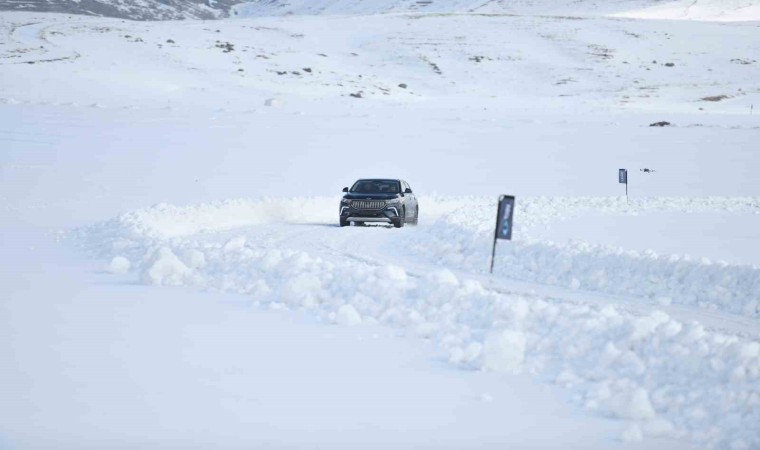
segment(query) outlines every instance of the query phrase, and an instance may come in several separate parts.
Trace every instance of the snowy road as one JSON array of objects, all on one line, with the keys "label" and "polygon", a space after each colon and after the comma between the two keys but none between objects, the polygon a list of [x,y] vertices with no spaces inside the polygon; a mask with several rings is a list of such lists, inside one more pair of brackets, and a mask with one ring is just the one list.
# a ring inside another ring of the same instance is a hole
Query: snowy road
[{"label": "snowy road", "polygon": [[[488,260],[481,258],[479,267],[466,264],[460,266],[444,264],[437,255],[420,246],[420,242],[431,242],[436,229],[423,223],[421,228],[408,230],[401,236],[392,232],[392,227],[370,226],[359,229],[342,229],[333,223],[281,223],[234,230],[193,237],[203,242],[224,242],[236,238],[256,243],[257,248],[302,251],[334,264],[355,263],[376,269],[391,265],[402,267],[409,276],[418,279],[423,278],[432,271],[447,269],[459,280],[476,281],[495,294],[536,298],[547,298],[558,301],[580,304],[608,305],[613,304],[638,315],[644,315],[654,309],[658,309],[683,322],[697,321],[714,331],[736,333],[755,338],[760,337],[760,324],[757,313],[747,315],[718,310],[712,305],[700,309],[663,301],[653,293],[642,297],[612,292],[585,290],[575,287],[570,288],[519,279],[519,275],[510,276],[509,270],[496,270],[502,275],[494,277],[487,274]],[[748,285],[750,293],[755,291],[757,281],[753,278]],[[486,241],[480,241],[486,245],[478,250],[484,257],[489,249]],[[740,266],[731,270],[742,270]],[[662,288],[663,297],[667,290]]]},{"label": "snowy road", "polygon": [[[113,220],[78,231],[77,242],[111,263],[114,271],[130,268],[144,283],[168,286],[195,286],[205,290],[244,294],[259,308],[307,311],[324,321],[350,326],[383,324],[432,343],[437,352],[453,366],[509,374],[533,373],[569,389],[584,408],[630,422],[624,436],[683,437],[703,445],[725,446],[724,434],[705,434],[702,429],[707,421],[730,435],[742,434],[756,420],[753,395],[757,381],[758,331],[757,287],[760,280],[758,267],[608,250],[588,245],[566,249],[548,242],[503,243],[496,267],[507,265],[494,276],[484,275],[489,248],[488,231],[488,199],[421,199],[421,209],[431,211],[420,226],[401,229],[380,226],[339,228],[331,219],[334,199],[304,199],[252,201],[241,200],[183,207],[159,205],[119,216]],[[526,223],[546,225],[545,220],[593,210],[641,215],[649,210],[680,211],[685,221],[706,208],[724,210],[724,214],[756,214],[757,198],[710,199],[654,199],[621,206],[618,199],[575,200],[576,213],[567,210],[568,203],[526,199],[518,212]],[[515,233],[527,241],[532,231],[521,226]],[[600,275],[598,261],[608,270]]]}]

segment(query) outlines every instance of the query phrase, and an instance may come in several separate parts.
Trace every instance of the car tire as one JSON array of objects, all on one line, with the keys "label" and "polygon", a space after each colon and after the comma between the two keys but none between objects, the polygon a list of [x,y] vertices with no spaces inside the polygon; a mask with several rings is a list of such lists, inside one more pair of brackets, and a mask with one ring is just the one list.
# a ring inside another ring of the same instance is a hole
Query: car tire
[{"label": "car tire", "polygon": [[400,217],[393,222],[394,227],[397,228],[402,228],[405,224],[406,219],[405,212],[405,207],[402,207],[401,213]]},{"label": "car tire", "polygon": [[349,225],[349,222],[345,220],[341,219],[339,219],[339,223],[340,227],[344,227]]},{"label": "car tire", "polygon": [[413,223],[416,227],[418,225],[419,213],[419,206],[416,206],[415,212],[415,216],[414,218]]}]

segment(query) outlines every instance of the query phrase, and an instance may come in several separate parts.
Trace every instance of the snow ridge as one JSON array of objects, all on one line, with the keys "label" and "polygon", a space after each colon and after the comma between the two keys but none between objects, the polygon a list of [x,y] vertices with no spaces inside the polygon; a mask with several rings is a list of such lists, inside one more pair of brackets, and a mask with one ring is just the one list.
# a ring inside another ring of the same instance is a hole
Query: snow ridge
[{"label": "snow ridge", "polygon": [[[640,252],[580,242],[563,244],[540,241],[530,237],[530,227],[559,220],[591,210],[602,211],[606,214],[634,214],[641,211],[664,209],[675,211],[758,211],[760,203],[757,198],[653,199],[635,200],[631,206],[615,198],[603,199],[531,199],[519,202],[516,212],[520,219],[515,228],[516,241],[500,245],[495,273],[514,279],[612,294],[646,298],[668,305],[673,303],[729,312],[750,317],[760,317],[760,267],[735,265],[720,261],[714,262],[704,258],[696,260],[688,256],[659,255],[653,251]],[[493,205],[487,204],[478,208],[452,212],[441,218],[424,237],[411,244],[421,254],[430,255],[450,266],[482,271],[488,263],[493,232],[492,227]]]},{"label": "snow ridge", "polygon": [[[652,250],[640,252],[576,241],[562,244],[532,238],[530,229],[592,211],[623,215],[652,210],[695,212],[703,211],[760,212],[760,198],[706,198],[668,198],[638,199],[629,205],[617,198],[535,198],[518,201],[516,213],[519,218],[515,228],[515,241],[501,246],[497,258],[496,273],[512,279],[646,299],[665,305],[675,304],[692,306],[757,318],[760,314],[760,268],[676,255],[659,255]],[[333,222],[334,198],[296,198],[283,200],[266,199],[253,201],[240,199],[183,207],[161,204],[124,214],[114,219],[106,226],[94,227],[87,232],[102,236],[96,246],[108,241],[119,247],[129,246],[130,239],[157,239],[183,237],[201,233],[211,233],[276,221],[307,223],[317,221]],[[454,211],[444,215],[422,234],[414,235],[409,246],[432,261],[440,261],[448,266],[481,272],[489,265],[493,207],[491,199],[428,199],[425,206],[431,211]],[[461,204],[466,204],[466,210],[455,210]]]},{"label": "snow ridge", "polygon": [[174,20],[197,19],[217,19],[226,16],[231,3],[226,0],[211,1],[197,0],[57,0],[0,0],[0,10],[46,12],[110,17],[137,20]]}]

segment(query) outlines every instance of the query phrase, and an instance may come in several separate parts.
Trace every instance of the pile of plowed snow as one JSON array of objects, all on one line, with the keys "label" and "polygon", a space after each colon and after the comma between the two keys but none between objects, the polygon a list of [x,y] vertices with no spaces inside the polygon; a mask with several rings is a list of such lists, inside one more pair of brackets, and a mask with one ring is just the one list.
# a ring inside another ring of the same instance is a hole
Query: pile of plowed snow
[{"label": "pile of plowed snow", "polygon": [[[579,241],[559,243],[532,238],[532,228],[594,211],[607,214],[632,215],[654,210],[690,213],[723,211],[728,214],[749,213],[756,214],[760,209],[760,199],[746,198],[679,198],[634,200],[630,205],[618,198],[536,198],[520,200],[516,210],[515,241],[500,247],[496,262],[496,273],[512,279],[641,299],[648,299],[664,306],[672,304],[692,306],[753,317],[760,317],[760,267],[744,265],[674,254],[661,255],[652,250],[637,251]],[[234,200],[183,207],[162,204],[124,214],[101,226],[92,227],[87,233],[98,237],[93,246],[128,250],[136,246],[138,253],[145,251],[145,241],[150,239],[156,247],[162,240],[230,230],[273,222],[298,223],[334,223],[334,200],[330,198],[304,198],[280,200]],[[430,199],[424,203],[428,216],[438,213],[440,218],[423,232],[408,237],[408,247],[432,261],[439,261],[448,267],[480,272],[488,266],[492,236],[493,200],[474,199]]]},{"label": "pile of plowed snow", "polygon": [[[760,422],[760,342],[754,337],[714,331],[696,322],[686,324],[657,309],[638,315],[612,301],[608,305],[555,299],[541,294],[509,294],[440,266],[465,266],[482,257],[482,240],[488,238],[493,203],[483,198],[473,214],[444,214],[431,225],[423,225],[413,232],[387,231],[419,241],[418,248],[431,262],[424,271],[354,258],[349,254],[330,259],[328,250],[289,248],[290,233],[313,233],[317,240],[327,228],[320,220],[334,217],[334,199],[240,200],[185,207],[161,205],[136,211],[78,231],[77,241],[109,260],[118,271],[131,270],[144,284],[184,286],[249,295],[254,305],[278,309],[303,309],[337,324],[381,323],[433,341],[456,367],[509,373],[534,372],[572,390],[586,409],[630,422],[621,439],[638,440],[646,436],[686,438],[701,446],[751,449],[760,445],[755,425]],[[669,295],[672,301],[757,316],[758,268],[689,262],[589,248],[562,248],[530,241],[530,226],[596,208],[633,212],[654,208],[687,209],[722,208],[726,211],[757,210],[758,199],[679,199],[640,201],[628,206],[616,199],[536,199],[522,201],[518,211],[523,225],[516,232],[518,239],[498,261],[502,274],[539,282],[576,285],[608,292],[630,290],[634,296]],[[429,211],[446,211],[477,199],[427,199]],[[366,239],[377,239],[383,232],[366,229]]]},{"label": "pile of plowed snow", "polygon": [[[723,211],[727,213],[757,213],[760,209],[760,201],[756,198],[710,198],[698,199],[680,198],[636,200],[630,205],[616,198],[576,199],[538,198],[519,202],[516,213],[520,220],[515,229],[516,241],[500,247],[496,262],[496,273],[514,279],[637,298],[650,299],[663,305],[677,304],[695,306],[753,317],[760,317],[760,267],[732,264],[727,262],[676,255],[660,255],[651,250],[637,251],[579,241],[559,243],[532,238],[529,228],[593,211],[607,214],[630,215],[656,210],[676,211],[690,213]],[[478,208],[468,206],[466,211],[456,211],[443,217],[422,237],[416,236],[412,246],[421,254],[431,255],[447,266],[475,270],[486,267],[491,254],[490,243],[493,238],[493,205],[486,202]]]}]

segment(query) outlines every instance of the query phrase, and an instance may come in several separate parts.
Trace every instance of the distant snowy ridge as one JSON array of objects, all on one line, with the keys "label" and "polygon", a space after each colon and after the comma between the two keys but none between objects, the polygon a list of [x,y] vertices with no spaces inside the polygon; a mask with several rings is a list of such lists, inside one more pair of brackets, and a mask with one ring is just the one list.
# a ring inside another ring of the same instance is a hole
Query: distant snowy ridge
[{"label": "distant snowy ridge", "polygon": [[225,17],[230,6],[237,1],[221,0],[216,1],[198,0],[0,0],[0,10],[46,12],[112,17],[136,20],[173,20],[196,19],[214,19]]},{"label": "distant snowy ridge", "polygon": [[[489,244],[478,241],[493,222],[478,210],[470,219],[455,211],[431,225],[409,230],[345,229],[320,225],[324,219],[333,222],[335,198],[272,200],[238,200],[183,207],[160,205],[124,214],[108,222],[77,230],[77,242],[111,261],[109,268],[131,270],[143,283],[162,286],[188,286],[247,295],[255,305],[276,309],[303,309],[334,323],[350,326],[379,322],[432,341],[457,367],[508,373],[534,372],[571,390],[576,400],[589,411],[618,418],[629,423],[620,439],[631,440],[658,436],[690,440],[702,448],[751,449],[760,445],[755,428],[760,419],[760,344],[756,337],[717,332],[700,324],[680,321],[659,310],[636,314],[612,301],[606,305],[505,292],[437,265],[442,262],[450,267],[456,252],[478,256],[480,251],[462,243]],[[750,211],[759,208],[757,198],[642,200],[628,207],[618,199],[538,199],[523,201],[518,212],[523,223],[533,225],[592,208],[641,210],[647,208],[724,208],[731,211]],[[344,254],[324,240],[327,235],[351,241],[359,233],[368,239],[397,234],[422,241],[420,248],[433,263],[421,271],[358,258],[350,252]],[[539,273],[549,273],[563,263],[548,245],[524,244],[501,256],[498,265],[511,264],[508,258],[539,263]],[[436,215],[476,199],[438,199],[426,199],[427,210]],[[739,272],[757,282],[760,269],[725,266],[726,275]],[[315,223],[282,233],[283,222]],[[738,292],[753,299],[759,291],[732,286]],[[638,273],[635,265],[626,275],[644,280],[652,274]],[[723,283],[721,277],[706,281],[695,278],[692,283]],[[493,209],[492,201],[483,199],[483,211]],[[516,230],[520,240],[530,233]],[[291,233],[306,234],[301,242]],[[445,247],[449,238],[457,248]],[[302,250],[304,241],[315,247]],[[615,258],[602,260],[612,267]],[[458,241],[452,238],[454,233],[464,236]]]},{"label": "distant snowy ridge", "polygon": [[760,20],[760,1],[756,0],[684,0],[668,1],[646,0],[586,1],[558,0],[520,0],[516,1],[498,0],[393,0],[389,1],[363,0],[256,0],[241,3],[233,7],[233,14],[239,16],[304,15],[331,14],[371,14],[394,13],[465,13],[498,14],[561,15],[596,16],[611,15],[622,17],[654,19],[679,19],[717,21],[749,21]]},{"label": "distant snowy ridge", "polygon": [[67,13],[145,20],[217,19],[229,16],[248,17],[254,16],[261,17],[292,15],[359,15],[393,13],[436,13],[440,14],[465,13],[494,14],[562,15],[594,16],[613,15],[621,17],[652,19],[677,19],[719,21],[747,21],[760,20],[760,0],[701,0],[697,2],[689,0],[663,1],[651,0],[583,1],[561,0],[521,0],[517,1],[497,0],[268,0],[241,1],[235,0],[0,0],[0,10],[7,10]]}]

